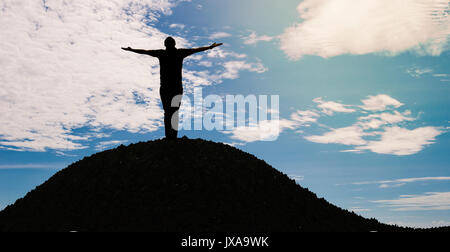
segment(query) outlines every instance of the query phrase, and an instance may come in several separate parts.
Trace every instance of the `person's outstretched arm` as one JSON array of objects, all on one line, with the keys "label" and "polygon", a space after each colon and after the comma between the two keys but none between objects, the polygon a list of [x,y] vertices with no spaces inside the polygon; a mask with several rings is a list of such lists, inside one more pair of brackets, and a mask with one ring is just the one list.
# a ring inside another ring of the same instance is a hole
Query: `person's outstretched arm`
[{"label": "person's outstretched arm", "polygon": [[201,52],[213,49],[222,45],[223,45],[223,43],[217,44],[219,43],[214,43],[210,46],[206,47],[193,48],[192,50],[196,52],[195,53]]},{"label": "person's outstretched arm", "polygon": [[158,57],[158,54],[159,50],[148,50],[138,49],[134,49],[130,47],[124,48],[122,47],[123,50],[132,52],[140,54],[149,55],[149,56]]},{"label": "person's outstretched arm", "polygon": [[187,56],[197,53],[213,49],[222,45],[224,44],[222,43],[213,43],[211,46],[203,47],[188,49],[183,49],[181,50],[186,50],[188,53],[189,54],[185,56]]}]

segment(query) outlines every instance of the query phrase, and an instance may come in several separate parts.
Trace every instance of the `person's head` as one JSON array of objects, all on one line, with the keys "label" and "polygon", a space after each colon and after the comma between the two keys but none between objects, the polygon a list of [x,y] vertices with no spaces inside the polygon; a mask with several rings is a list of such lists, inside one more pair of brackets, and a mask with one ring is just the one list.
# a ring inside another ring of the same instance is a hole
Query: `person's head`
[{"label": "person's head", "polygon": [[164,44],[167,50],[168,49],[174,49],[176,45],[176,42],[174,38],[170,37],[169,37],[165,40]]}]

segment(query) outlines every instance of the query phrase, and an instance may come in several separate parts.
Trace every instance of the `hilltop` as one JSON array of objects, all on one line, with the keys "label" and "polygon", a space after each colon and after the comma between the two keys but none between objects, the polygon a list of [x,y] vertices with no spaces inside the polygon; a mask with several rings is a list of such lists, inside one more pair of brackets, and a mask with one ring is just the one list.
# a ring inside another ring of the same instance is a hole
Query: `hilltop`
[{"label": "hilltop", "polygon": [[62,170],[12,205],[0,213],[0,231],[132,231],[219,232],[332,231],[394,231],[400,228],[382,224],[373,219],[367,219],[332,205],[301,186],[287,176],[256,157],[228,145],[201,140],[191,140],[184,138],[177,141],[160,140],[134,144],[102,152],[83,159]]}]

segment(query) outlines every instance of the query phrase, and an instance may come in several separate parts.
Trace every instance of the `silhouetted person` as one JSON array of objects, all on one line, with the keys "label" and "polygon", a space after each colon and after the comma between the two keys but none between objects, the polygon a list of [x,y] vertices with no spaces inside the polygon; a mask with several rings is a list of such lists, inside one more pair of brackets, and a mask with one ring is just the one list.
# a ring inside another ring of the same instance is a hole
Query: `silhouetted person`
[{"label": "silhouetted person", "polygon": [[172,37],[168,37],[165,41],[166,50],[147,50],[127,48],[121,48],[124,50],[156,57],[159,59],[160,65],[160,76],[161,84],[160,93],[164,111],[165,134],[167,139],[176,139],[178,132],[178,124],[179,118],[177,112],[181,105],[181,98],[183,93],[182,78],[183,59],[195,53],[206,51],[222,45],[215,43],[208,47],[204,47],[188,49],[176,49],[176,42]]}]

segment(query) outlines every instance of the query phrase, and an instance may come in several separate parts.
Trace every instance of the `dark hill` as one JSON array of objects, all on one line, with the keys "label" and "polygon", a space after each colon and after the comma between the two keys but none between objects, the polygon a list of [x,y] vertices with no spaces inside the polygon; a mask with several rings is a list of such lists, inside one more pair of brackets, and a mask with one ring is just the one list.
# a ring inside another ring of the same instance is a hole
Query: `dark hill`
[{"label": "dark hill", "polygon": [[183,231],[203,232],[226,231],[380,231],[396,230],[398,228],[381,224],[375,220],[369,220],[334,206],[298,185],[288,177],[257,158],[227,145],[199,140],[180,139],[176,142],[162,140],[123,146],[91,156],[73,164],[56,174],[46,182],[0,213],[0,231]]}]

